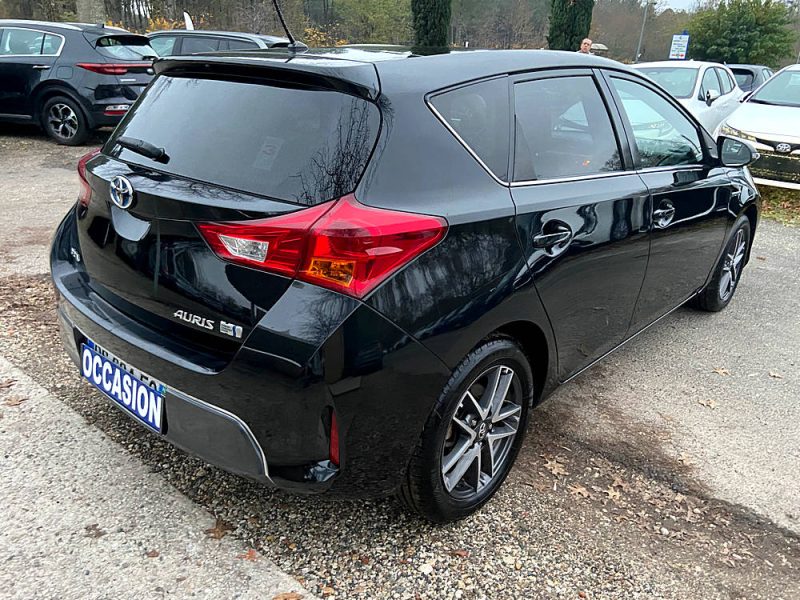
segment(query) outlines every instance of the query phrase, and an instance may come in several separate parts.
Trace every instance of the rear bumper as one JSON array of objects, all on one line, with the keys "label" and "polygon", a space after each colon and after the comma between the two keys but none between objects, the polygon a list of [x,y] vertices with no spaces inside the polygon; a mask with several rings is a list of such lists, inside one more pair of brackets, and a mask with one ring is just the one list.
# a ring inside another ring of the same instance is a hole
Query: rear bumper
[{"label": "rear bumper", "polygon": [[[164,383],[170,391],[165,395],[164,439],[228,471],[286,489],[312,493],[323,491],[345,496],[374,496],[392,493],[398,486],[432,406],[451,373],[435,355],[367,305],[328,290],[295,282],[268,312],[229,362],[218,366],[204,361],[190,348],[183,347],[151,327],[126,316],[92,290],[92,284],[75,255],[80,257],[73,210],[58,229],[51,254],[51,271],[58,294],[58,316],[65,348],[77,365],[80,345],[88,337],[125,361]],[[329,460],[331,411],[336,411],[340,443],[340,464],[337,469]]]}]

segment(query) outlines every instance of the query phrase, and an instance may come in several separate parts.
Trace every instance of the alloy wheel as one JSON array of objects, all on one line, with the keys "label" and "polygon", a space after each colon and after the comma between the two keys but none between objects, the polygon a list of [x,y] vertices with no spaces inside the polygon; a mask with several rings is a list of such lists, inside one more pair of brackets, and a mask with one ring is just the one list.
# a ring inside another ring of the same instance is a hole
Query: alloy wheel
[{"label": "alloy wheel", "polygon": [[724,303],[732,296],[742,271],[746,249],[746,244],[745,233],[743,229],[739,229],[736,233],[733,242],[730,247],[730,251],[726,251],[723,261],[722,273],[720,278],[719,289],[719,297]]},{"label": "alloy wheel", "polygon": [[441,456],[441,471],[445,490],[455,498],[468,499],[480,493],[503,472],[517,433],[522,413],[522,390],[519,378],[511,368],[504,364],[488,369],[476,378],[461,397],[458,407],[449,425]]},{"label": "alloy wheel", "polygon": [[47,117],[48,124],[53,132],[60,138],[67,140],[75,136],[79,128],[79,124],[78,117],[73,109],[65,103],[56,103],[50,107]]}]

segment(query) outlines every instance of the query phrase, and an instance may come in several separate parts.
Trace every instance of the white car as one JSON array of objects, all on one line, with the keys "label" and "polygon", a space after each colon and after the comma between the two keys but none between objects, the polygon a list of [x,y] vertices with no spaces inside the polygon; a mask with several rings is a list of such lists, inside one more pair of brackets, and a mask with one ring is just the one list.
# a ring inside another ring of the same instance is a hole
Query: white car
[{"label": "white car", "polygon": [[749,167],[757,184],[800,190],[800,65],[790,65],[780,71],[751,94],[730,117],[723,122],[715,133],[745,139],[753,145],[761,156]]},{"label": "white car", "polygon": [[723,120],[738,108],[744,93],[737,85],[733,73],[723,65],[716,63],[693,61],[662,61],[632,65],[664,88],[693,114],[709,132],[713,132]]}]

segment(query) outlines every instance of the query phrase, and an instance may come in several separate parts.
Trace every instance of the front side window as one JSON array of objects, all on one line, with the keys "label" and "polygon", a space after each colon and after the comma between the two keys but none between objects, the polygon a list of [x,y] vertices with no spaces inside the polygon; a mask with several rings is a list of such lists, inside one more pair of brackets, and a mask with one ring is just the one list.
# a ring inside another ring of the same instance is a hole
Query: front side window
[{"label": "front side window", "polygon": [[26,29],[7,28],[3,30],[0,40],[0,55],[42,55],[42,48],[45,38],[45,33],[38,31]]},{"label": "front side window", "polygon": [[174,54],[175,45],[177,40],[177,36],[169,36],[166,35],[150,38],[150,45],[158,56],[169,56]]},{"label": "front side window", "polygon": [[713,68],[710,68],[705,71],[701,84],[700,94],[699,98],[704,100],[707,97],[707,93],[713,90],[719,95],[721,96],[719,80]]},{"label": "front side window", "polygon": [[486,166],[499,179],[506,180],[508,176],[509,122],[509,109],[508,82],[504,77],[478,83],[455,89],[432,97],[430,103],[449,127],[457,133],[464,143]]},{"label": "front side window", "polygon": [[698,132],[694,124],[666,99],[646,86],[624,79],[612,77],[610,81],[619,96],[633,133],[640,161],[641,168],[681,165],[691,165],[700,163],[704,157]]},{"label": "front side window", "polygon": [[606,107],[592,77],[588,76],[574,76],[543,79],[515,84],[514,89],[516,122],[515,141],[514,181],[525,181],[592,175],[622,169],[618,143]]}]

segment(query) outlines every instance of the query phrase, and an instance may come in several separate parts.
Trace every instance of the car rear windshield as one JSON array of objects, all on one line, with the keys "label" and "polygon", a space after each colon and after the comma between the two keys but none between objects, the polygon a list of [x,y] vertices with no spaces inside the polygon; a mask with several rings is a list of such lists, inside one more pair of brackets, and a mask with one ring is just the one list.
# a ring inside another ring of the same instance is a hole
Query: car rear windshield
[{"label": "car rear windshield", "polygon": [[[135,108],[118,127],[106,146],[110,154],[127,161],[192,179],[265,196],[308,205],[320,203],[352,192],[364,171],[379,131],[380,113],[376,105],[364,99],[333,90],[295,87],[271,81],[233,81],[183,76],[161,76],[154,80]],[[164,149],[169,158],[165,165],[113,144],[120,135],[141,140]]]},{"label": "car rear windshield", "polygon": [[687,98],[693,95],[696,80],[698,73],[698,69],[694,68],[680,67],[643,67],[639,70],[660,85],[675,98]]},{"label": "car rear windshield", "polygon": [[99,53],[109,58],[117,60],[143,60],[156,58],[156,53],[150,45],[148,38],[141,36],[130,35],[128,36],[108,36],[99,38],[96,42],[95,45]]},{"label": "car rear windshield", "polygon": [[737,83],[742,89],[753,84],[754,78],[754,73],[748,70],[732,68]]}]

